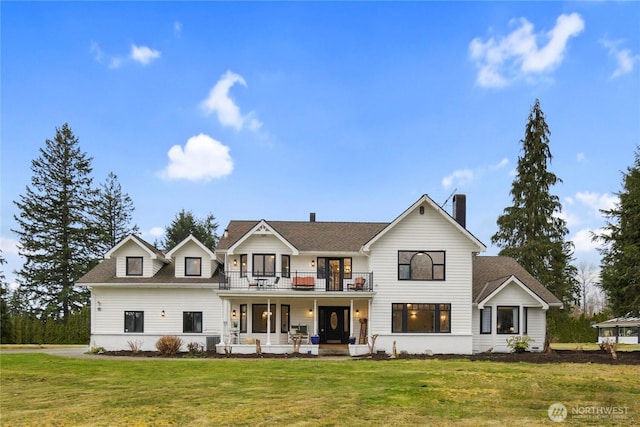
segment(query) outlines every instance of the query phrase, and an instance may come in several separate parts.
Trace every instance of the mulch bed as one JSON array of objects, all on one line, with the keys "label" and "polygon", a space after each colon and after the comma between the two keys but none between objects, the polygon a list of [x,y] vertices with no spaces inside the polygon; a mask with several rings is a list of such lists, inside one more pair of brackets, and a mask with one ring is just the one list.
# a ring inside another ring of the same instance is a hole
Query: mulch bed
[{"label": "mulch bed", "polygon": [[[615,365],[640,365],[640,351],[628,352],[618,352],[615,360],[610,354],[603,351],[555,350],[548,353],[533,352],[515,353],[485,353],[470,355],[442,354],[429,355],[423,354],[399,354],[397,359],[418,359],[422,360],[437,359],[464,359],[474,361],[514,362],[541,363],[593,363]],[[111,356],[124,356],[145,358],[149,357],[158,358],[208,358],[223,359],[227,358],[242,359],[254,359],[258,358],[269,359],[311,359],[319,357],[305,353],[293,354],[279,354],[265,353],[261,355],[251,354],[233,354],[229,355],[207,352],[196,355],[190,355],[186,353],[179,353],[173,356],[160,356],[158,352],[150,351],[143,351],[136,353],[129,351],[110,351],[103,354]],[[353,359],[393,360],[388,354],[377,354],[362,356]]]}]

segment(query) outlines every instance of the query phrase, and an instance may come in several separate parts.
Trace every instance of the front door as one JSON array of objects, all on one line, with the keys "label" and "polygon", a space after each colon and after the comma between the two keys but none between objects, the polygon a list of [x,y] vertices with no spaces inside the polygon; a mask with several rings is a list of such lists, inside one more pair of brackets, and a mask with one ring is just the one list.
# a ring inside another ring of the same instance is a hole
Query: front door
[{"label": "front door", "polygon": [[338,258],[334,259],[328,259],[328,269],[326,289],[328,291],[342,291],[343,275],[343,258]]},{"label": "front door", "polygon": [[349,307],[319,307],[319,317],[320,343],[333,344],[344,344],[348,343],[349,331]]}]

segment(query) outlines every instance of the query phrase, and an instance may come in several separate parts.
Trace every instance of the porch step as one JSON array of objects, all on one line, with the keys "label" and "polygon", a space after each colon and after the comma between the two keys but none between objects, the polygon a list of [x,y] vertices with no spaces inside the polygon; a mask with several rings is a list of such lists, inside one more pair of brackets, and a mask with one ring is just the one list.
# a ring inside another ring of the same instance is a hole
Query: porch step
[{"label": "porch step", "polygon": [[347,344],[320,344],[318,351],[318,356],[349,356],[349,350]]}]

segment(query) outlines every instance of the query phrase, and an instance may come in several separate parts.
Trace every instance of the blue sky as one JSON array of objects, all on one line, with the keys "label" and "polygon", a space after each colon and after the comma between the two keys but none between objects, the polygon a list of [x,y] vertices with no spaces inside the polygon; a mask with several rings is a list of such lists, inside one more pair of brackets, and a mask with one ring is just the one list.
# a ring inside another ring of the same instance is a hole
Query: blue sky
[{"label": "blue sky", "polygon": [[136,206],[134,218],[146,240],[155,241],[181,208],[200,216],[215,214],[221,232],[230,219],[307,220],[314,211],[319,221],[391,221],[426,192],[440,205],[455,191],[467,194],[467,228],[488,246],[487,254],[497,254],[489,239],[496,230],[496,219],[511,202],[509,193],[530,107],[539,98],[551,132],[552,170],[564,181],[551,190],[560,197],[578,259],[597,265],[600,260],[588,233],[605,225],[598,209],[612,207],[621,188],[621,171],[631,164],[640,133],[640,2],[439,2],[375,3],[163,2],[1,2],[1,215],[1,240],[9,281],[22,263],[17,255],[13,203],[30,183],[30,163],[59,126],[68,121],[93,163],[95,183],[103,182],[109,172],[114,172]]}]

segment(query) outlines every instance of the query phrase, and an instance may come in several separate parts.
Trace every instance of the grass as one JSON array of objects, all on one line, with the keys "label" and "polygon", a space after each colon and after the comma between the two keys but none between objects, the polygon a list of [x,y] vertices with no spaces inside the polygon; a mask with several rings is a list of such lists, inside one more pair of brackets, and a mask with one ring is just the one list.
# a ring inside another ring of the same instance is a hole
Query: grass
[{"label": "grass", "polygon": [[[313,426],[318,425],[548,425],[547,409],[551,403],[563,402],[570,411],[572,407],[627,407],[624,424],[632,425],[640,423],[640,390],[637,386],[640,368],[636,366],[581,364],[540,365],[520,363],[473,362],[466,360],[395,360],[391,361],[290,359],[251,360],[231,359],[216,360],[174,359],[161,360],[81,359],[64,358],[43,354],[0,354],[0,425],[248,425],[252,426],[285,425]],[[573,421],[619,425],[621,420],[600,418]]]},{"label": "grass", "polygon": [[[585,351],[600,350],[599,344],[594,342],[589,342],[587,343],[551,343],[551,348],[555,350],[581,350]],[[640,351],[640,344],[636,345],[628,344],[618,344],[617,351]]]}]

